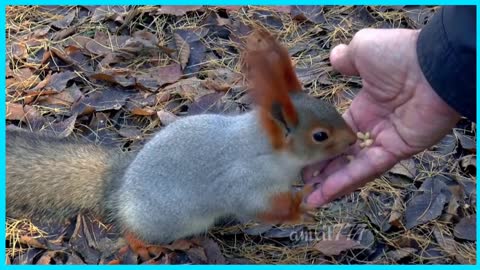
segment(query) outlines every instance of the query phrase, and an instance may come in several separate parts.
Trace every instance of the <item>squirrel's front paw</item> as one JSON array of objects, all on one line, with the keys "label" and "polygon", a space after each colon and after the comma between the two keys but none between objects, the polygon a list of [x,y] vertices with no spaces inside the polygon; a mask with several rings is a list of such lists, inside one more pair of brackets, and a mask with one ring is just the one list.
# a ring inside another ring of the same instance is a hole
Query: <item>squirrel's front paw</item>
[{"label": "squirrel's front paw", "polygon": [[307,205],[304,200],[313,190],[313,186],[309,185],[305,185],[301,191],[297,192],[284,192],[275,194],[270,200],[269,210],[258,215],[258,219],[263,222],[268,223],[298,224],[299,223],[310,223],[315,221],[313,212],[311,213],[315,208]]}]

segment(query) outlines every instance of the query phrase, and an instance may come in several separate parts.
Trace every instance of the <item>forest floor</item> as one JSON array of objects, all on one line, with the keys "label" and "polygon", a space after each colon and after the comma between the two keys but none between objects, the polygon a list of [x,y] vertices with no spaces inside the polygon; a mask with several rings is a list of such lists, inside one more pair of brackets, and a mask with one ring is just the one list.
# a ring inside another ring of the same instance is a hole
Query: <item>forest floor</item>
[{"label": "forest floor", "polygon": [[[287,48],[295,64],[298,76],[305,88],[312,96],[330,101],[342,112],[347,110],[352,99],[361,88],[361,78],[342,76],[331,68],[329,61],[329,51],[337,44],[348,43],[356,32],[365,27],[418,29],[427,22],[437,7],[415,6],[232,6],[215,7],[195,6],[182,7],[156,6],[11,6],[6,8],[6,80],[7,128],[18,127],[63,137],[80,137],[96,143],[134,151],[156,132],[179,117],[206,112],[235,114],[248,110],[251,106],[239,60],[243,38],[254,27],[260,25],[273,32]],[[358,190],[317,210],[315,224],[269,226],[255,223],[217,227],[197,239],[179,241],[154,252],[150,260],[143,261],[130,251],[118,253],[122,240],[112,227],[87,215],[78,215],[63,223],[45,223],[7,217],[6,254],[8,264],[106,264],[111,262],[162,264],[404,264],[476,264],[476,126],[463,119],[439,144],[398,164],[394,168]]]}]

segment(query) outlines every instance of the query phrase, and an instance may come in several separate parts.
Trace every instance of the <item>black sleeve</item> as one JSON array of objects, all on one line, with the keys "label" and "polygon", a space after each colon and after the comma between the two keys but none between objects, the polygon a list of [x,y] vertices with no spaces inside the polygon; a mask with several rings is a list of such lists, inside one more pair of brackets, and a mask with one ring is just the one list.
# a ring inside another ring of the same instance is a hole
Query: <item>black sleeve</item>
[{"label": "black sleeve", "polygon": [[426,78],[432,87],[442,99],[458,112],[472,121],[476,122],[476,6],[445,6],[440,9],[430,20],[421,31],[417,43],[417,51],[419,63]]}]

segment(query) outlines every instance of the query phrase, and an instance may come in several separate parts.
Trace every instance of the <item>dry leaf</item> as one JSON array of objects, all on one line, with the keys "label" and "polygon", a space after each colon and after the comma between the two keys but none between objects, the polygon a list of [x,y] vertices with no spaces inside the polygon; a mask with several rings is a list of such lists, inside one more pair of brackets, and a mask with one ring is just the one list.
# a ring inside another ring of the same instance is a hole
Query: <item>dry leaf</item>
[{"label": "dry leaf", "polygon": [[73,10],[70,12],[62,18],[50,24],[60,29],[64,29],[68,27],[72,22],[75,17],[77,11]]},{"label": "dry leaf", "polygon": [[339,255],[341,252],[352,249],[363,248],[361,244],[357,241],[352,239],[348,239],[344,236],[342,236],[338,239],[332,240],[322,240],[315,244],[314,248],[318,250],[323,253],[323,254],[328,256]]},{"label": "dry leaf", "polygon": [[155,12],[157,15],[164,14],[179,16],[185,15],[188,12],[200,10],[203,6],[187,5],[165,5],[163,6],[162,6]]},{"label": "dry leaf", "polygon": [[476,214],[470,216],[468,216],[461,219],[459,223],[455,225],[454,232],[455,237],[471,241],[476,241]]},{"label": "dry leaf", "polygon": [[25,113],[22,104],[6,102],[6,119],[9,120],[21,120],[25,117]]},{"label": "dry leaf", "polygon": [[177,120],[178,116],[168,111],[162,110],[158,111],[157,110],[157,115],[160,120],[162,124],[162,125],[166,126],[172,123]]},{"label": "dry leaf", "polygon": [[417,170],[416,168],[415,161],[412,159],[406,159],[408,160],[403,160],[398,163],[391,169],[390,168],[390,173],[401,175],[412,179],[416,179],[415,178],[417,174]]},{"label": "dry leaf", "polygon": [[189,60],[190,54],[190,48],[188,43],[178,34],[174,33],[174,38],[177,50],[178,60],[180,62],[182,70],[184,70]]}]

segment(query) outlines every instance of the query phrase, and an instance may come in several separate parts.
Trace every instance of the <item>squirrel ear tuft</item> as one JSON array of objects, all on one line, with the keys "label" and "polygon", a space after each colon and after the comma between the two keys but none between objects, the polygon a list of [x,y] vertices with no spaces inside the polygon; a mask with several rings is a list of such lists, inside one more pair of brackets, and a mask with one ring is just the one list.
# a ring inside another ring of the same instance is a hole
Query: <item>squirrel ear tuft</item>
[{"label": "squirrel ear tuft", "polygon": [[267,131],[274,146],[280,148],[284,139],[284,130],[273,126],[278,126],[271,117],[285,125],[288,130],[297,126],[298,122],[298,116],[289,95],[290,93],[302,91],[302,87],[294,71],[290,57],[287,50],[267,31],[263,29],[257,29],[246,38],[246,49],[244,59],[246,67],[246,75],[249,82],[250,91],[255,101],[260,107],[260,116],[263,126]]}]

